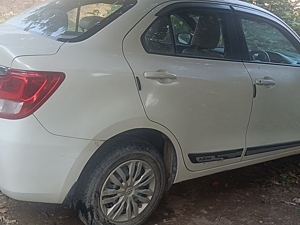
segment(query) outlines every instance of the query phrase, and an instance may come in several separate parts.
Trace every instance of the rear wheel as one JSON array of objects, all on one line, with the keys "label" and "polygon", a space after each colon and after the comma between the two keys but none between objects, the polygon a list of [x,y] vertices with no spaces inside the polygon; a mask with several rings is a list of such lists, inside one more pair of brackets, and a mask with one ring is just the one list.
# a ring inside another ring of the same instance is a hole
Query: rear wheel
[{"label": "rear wheel", "polygon": [[80,178],[75,199],[76,208],[82,221],[88,225],[97,225],[116,224],[123,225],[142,224],[150,215],[156,207],[163,193],[165,181],[165,171],[162,157],[156,149],[151,145],[145,142],[139,140],[135,140],[112,145],[102,150],[99,150],[88,164]]}]

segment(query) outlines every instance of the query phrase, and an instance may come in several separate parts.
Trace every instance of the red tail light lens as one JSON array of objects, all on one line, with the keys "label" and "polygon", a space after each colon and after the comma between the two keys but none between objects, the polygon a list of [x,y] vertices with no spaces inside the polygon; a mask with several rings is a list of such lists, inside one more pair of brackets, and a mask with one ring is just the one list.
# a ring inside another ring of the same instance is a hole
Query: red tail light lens
[{"label": "red tail light lens", "polygon": [[63,81],[65,78],[65,74],[60,72],[44,72],[30,71],[10,69],[4,76],[0,76],[0,117],[8,119],[20,119],[26,117],[31,114],[35,111],[53,94]]}]

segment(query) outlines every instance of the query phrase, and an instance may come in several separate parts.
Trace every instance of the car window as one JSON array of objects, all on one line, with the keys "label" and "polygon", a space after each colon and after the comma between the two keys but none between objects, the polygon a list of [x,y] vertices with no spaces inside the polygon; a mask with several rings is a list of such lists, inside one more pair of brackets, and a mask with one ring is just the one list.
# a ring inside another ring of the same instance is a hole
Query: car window
[{"label": "car window", "polygon": [[[114,1],[108,0],[92,0],[88,1],[84,0],[49,0],[51,1],[44,2],[10,19],[5,23],[12,25],[25,31],[31,32],[61,41],[83,40],[89,37],[97,32],[112,21],[124,13],[137,2],[134,0],[118,0]],[[84,37],[80,39],[75,39],[80,36]]]},{"label": "car window", "polygon": [[143,36],[143,40],[147,51],[153,53],[170,54],[174,54],[174,50],[171,38],[170,26],[169,23],[167,15],[162,17],[160,17],[156,20],[152,24],[147,30]]},{"label": "car window", "polygon": [[270,24],[266,23],[265,21],[261,21],[256,19],[241,19],[242,28],[244,33],[249,54],[249,61],[260,62],[299,65],[300,59],[300,55],[299,53],[289,39],[285,36],[275,27]]},{"label": "car window", "polygon": [[230,49],[224,16],[220,13],[200,11],[195,10],[190,12],[180,12],[158,18],[147,30],[142,39],[147,52],[165,54],[175,54],[183,56],[201,57],[210,58],[216,58],[220,59],[225,58],[230,58]]},{"label": "car window", "polygon": [[[191,34],[193,33],[193,28],[189,25],[187,21],[180,16],[178,15],[172,15],[170,16],[173,30],[176,44],[190,44],[188,43],[189,41],[188,34]],[[181,35],[179,34],[186,34],[188,35]],[[188,39],[184,39],[185,36]]]},{"label": "car window", "polygon": [[[68,19],[68,31],[71,31],[84,32],[87,30],[92,28],[97,22],[99,23],[105,18],[106,18],[122,7],[122,5],[108,4],[102,3],[98,3],[96,4],[91,4],[82,6],[78,8],[73,9],[68,12],[67,11]],[[92,22],[88,24],[90,20],[94,20]],[[78,26],[77,24],[77,20],[79,21]]]},{"label": "car window", "polygon": [[[186,46],[181,52],[181,49],[178,50],[178,54],[194,56],[214,58],[229,58],[229,45],[227,41],[227,37],[225,29],[225,21],[222,15],[218,13],[199,11],[201,12],[192,12],[187,15],[190,21],[194,21],[194,28],[191,33],[191,37],[190,41],[189,46]],[[225,46],[225,41],[227,42]]]}]

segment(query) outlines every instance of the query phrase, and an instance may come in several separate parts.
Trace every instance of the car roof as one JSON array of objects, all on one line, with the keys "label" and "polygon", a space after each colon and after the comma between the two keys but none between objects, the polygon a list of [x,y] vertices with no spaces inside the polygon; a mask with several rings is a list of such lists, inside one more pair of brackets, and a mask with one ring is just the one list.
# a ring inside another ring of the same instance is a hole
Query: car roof
[{"label": "car roof", "polygon": [[[263,12],[273,16],[275,15],[266,10],[262,8],[249,3],[237,0],[136,0],[139,2],[146,2],[150,4],[158,4],[170,2],[175,2],[173,3],[180,2],[190,2],[215,3],[228,4],[234,6],[238,6],[246,8]],[[275,17],[277,18],[276,15]]]},{"label": "car roof", "polygon": [[[289,27],[284,21],[274,14],[267,10],[252,4],[238,0],[137,0],[137,2],[146,2],[150,5],[158,5],[164,3],[168,3],[172,2],[176,3],[183,2],[191,3],[193,2],[198,3],[206,3],[227,4],[233,7],[234,8],[235,6],[240,8],[244,8],[246,10],[255,11],[259,13],[264,13],[266,16],[266,14],[270,17],[272,17],[280,21],[287,27]],[[132,0],[127,0],[130,1]]]}]

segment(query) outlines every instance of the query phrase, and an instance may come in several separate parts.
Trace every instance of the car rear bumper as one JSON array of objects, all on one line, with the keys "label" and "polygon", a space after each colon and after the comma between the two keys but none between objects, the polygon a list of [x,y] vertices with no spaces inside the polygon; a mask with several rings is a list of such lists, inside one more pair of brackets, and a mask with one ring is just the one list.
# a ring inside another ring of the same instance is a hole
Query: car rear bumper
[{"label": "car rear bumper", "polygon": [[52,203],[62,203],[69,190],[76,181],[89,156],[87,155],[82,159],[82,154],[91,141],[87,140],[64,137],[54,135],[45,130],[34,116],[30,116],[20,120],[10,120],[0,119],[0,190],[5,194],[15,199],[27,201],[45,202]]}]

